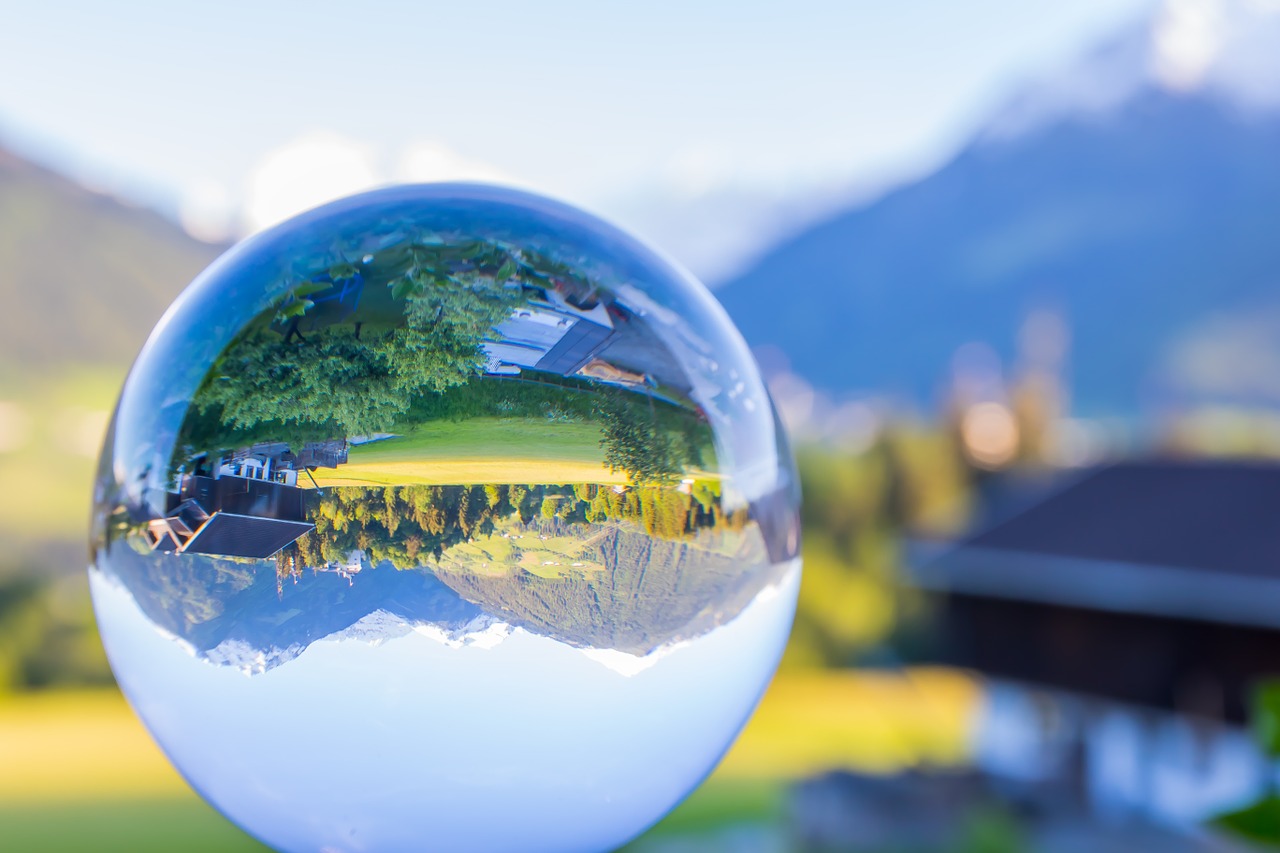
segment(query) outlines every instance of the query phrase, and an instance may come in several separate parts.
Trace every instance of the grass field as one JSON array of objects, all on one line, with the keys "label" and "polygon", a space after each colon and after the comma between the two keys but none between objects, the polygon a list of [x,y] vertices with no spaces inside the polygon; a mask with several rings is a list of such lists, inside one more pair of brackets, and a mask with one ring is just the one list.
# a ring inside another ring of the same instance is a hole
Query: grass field
[{"label": "grass field", "polygon": [[[101,691],[23,695],[0,699],[0,847],[15,850],[246,851],[264,849],[200,801],[168,763],[118,693]],[[688,800],[649,833],[651,837],[696,835],[731,823],[777,821],[783,809],[787,782],[835,770],[886,772],[917,764],[945,766],[965,761],[969,733],[980,697],[980,686],[967,676],[946,670],[917,670],[904,673],[845,672],[783,675],[776,679],[755,716],[716,773]]]},{"label": "grass field", "polygon": [[555,422],[544,419],[479,418],[460,423],[443,421],[418,426],[402,436],[352,448],[348,463],[336,469],[320,469],[314,473],[320,486],[367,486],[424,484],[551,484],[574,483],[626,484],[625,472],[612,472],[604,467],[599,427],[589,424]]}]

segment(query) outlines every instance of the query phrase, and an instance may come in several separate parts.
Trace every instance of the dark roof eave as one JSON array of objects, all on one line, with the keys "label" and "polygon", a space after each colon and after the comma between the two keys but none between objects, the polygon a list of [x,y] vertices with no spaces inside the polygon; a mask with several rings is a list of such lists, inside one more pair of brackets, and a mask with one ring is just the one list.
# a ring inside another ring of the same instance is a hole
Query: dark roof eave
[{"label": "dark roof eave", "polygon": [[[223,556],[268,559],[274,556],[281,550],[314,528],[314,524],[307,522],[258,517],[219,511],[210,516],[179,549],[179,553],[198,553],[213,556]],[[271,541],[269,553],[265,553],[268,549],[263,547],[253,553],[235,552],[228,550],[204,550],[200,547],[202,535],[214,530],[229,519],[267,525],[283,534]]]},{"label": "dark roof eave", "polygon": [[1209,573],[1196,569],[1110,561],[962,545],[934,559],[922,559],[909,568],[907,582],[922,589],[995,599],[1043,603],[1112,612],[1162,616],[1235,625],[1280,629],[1280,578],[1257,575]]}]

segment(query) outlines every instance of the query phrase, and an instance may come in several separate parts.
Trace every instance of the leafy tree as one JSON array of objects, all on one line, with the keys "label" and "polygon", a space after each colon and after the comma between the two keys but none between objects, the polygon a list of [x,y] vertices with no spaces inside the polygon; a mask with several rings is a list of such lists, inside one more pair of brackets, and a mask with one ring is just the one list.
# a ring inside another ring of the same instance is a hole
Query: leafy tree
[{"label": "leafy tree", "polygon": [[272,331],[252,332],[231,346],[208,376],[195,401],[202,410],[217,409],[221,423],[228,428],[250,428],[262,422],[333,424],[346,436],[383,430],[407,409],[407,402],[397,386],[403,385],[388,356],[386,344],[372,345],[346,330],[335,329],[290,343]]},{"label": "leafy tree", "polygon": [[[495,240],[441,241],[426,239],[384,248],[359,266],[338,255],[308,269],[290,270],[291,282],[272,285],[267,310],[226,348],[205,378],[186,420],[173,463],[175,470],[200,452],[213,454],[263,441],[282,441],[297,446],[309,441],[388,431],[432,419],[488,416],[549,418],[601,423],[606,464],[638,484],[671,482],[691,465],[701,465],[700,454],[711,445],[709,427],[697,411],[571,377],[538,376],[534,381],[481,378],[485,361],[484,340],[540,287],[554,286],[584,305],[597,298],[594,286],[569,266],[534,252],[514,249]],[[354,283],[365,289],[364,306],[373,298],[378,305],[367,322],[333,321],[331,313],[315,314],[340,286],[343,293]],[[524,518],[538,511],[515,502]]]},{"label": "leafy tree", "polygon": [[606,466],[613,471],[624,471],[635,483],[666,483],[678,478],[683,469],[684,458],[670,432],[661,425],[651,405],[648,412],[620,392],[610,396],[601,408],[602,445]]},{"label": "leafy tree", "polygon": [[[377,332],[330,324],[303,335],[298,330],[299,319],[314,307],[321,292],[360,275],[352,264],[337,264],[325,272],[326,281],[308,281],[293,287],[274,300],[267,314],[242,334],[224,352],[206,378],[195,400],[198,413],[215,411],[225,429],[244,431],[262,423],[330,425],[346,436],[389,430],[417,398],[467,384],[484,367],[483,339],[528,296],[518,281],[509,281],[519,268],[507,250],[490,244],[472,243],[456,247],[408,247],[404,270],[388,282],[393,298],[403,301],[403,321]],[[274,326],[289,323],[284,333]]]}]

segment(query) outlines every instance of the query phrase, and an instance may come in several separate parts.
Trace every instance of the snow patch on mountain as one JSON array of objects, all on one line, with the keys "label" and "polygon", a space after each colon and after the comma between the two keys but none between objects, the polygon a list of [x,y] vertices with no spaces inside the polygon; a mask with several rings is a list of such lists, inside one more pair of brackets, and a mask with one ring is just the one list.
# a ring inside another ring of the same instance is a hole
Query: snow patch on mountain
[{"label": "snow patch on mountain", "polygon": [[[480,648],[493,648],[508,637],[512,630],[511,626],[486,615],[480,615],[458,626],[430,623],[414,624],[395,614],[379,609],[368,614],[347,628],[321,638],[325,642],[357,641],[374,647],[415,632],[453,648],[468,646]],[[230,638],[198,656],[211,664],[233,668],[248,676],[260,675],[294,659],[309,647],[310,643],[296,643],[284,647],[274,646],[261,649],[242,639]]]},{"label": "snow patch on mountain", "polygon": [[660,646],[645,656],[638,656],[620,650],[597,648],[582,649],[582,654],[589,659],[620,675],[630,678],[650,668],[659,661],[673,652],[690,644],[688,640]]},{"label": "snow patch on mountain", "polygon": [[[636,655],[616,649],[600,648],[579,649],[585,657],[626,678],[631,678],[651,668],[659,661],[691,645],[693,640],[681,639],[658,647],[644,655]],[[782,577],[761,589],[747,606],[736,618],[742,618],[747,612],[775,599],[782,594],[784,586],[794,583],[800,564],[796,559]],[[720,626],[717,631],[725,626]]]},{"label": "snow patch on mountain", "polygon": [[1162,92],[1185,96],[1198,95],[1218,98],[1245,112],[1280,108],[1280,0],[1163,0],[1149,16],[1015,96],[988,122],[981,139],[994,142],[1019,137],[1067,118],[1104,119],[1144,92]]},{"label": "snow patch on mountain", "polygon": [[1151,50],[1149,68],[1152,78],[1167,89],[1178,91],[1215,90],[1245,106],[1280,107],[1280,3],[1275,0],[1166,0],[1150,25]]},{"label": "snow patch on mountain", "polygon": [[373,646],[379,646],[392,639],[407,635],[413,630],[413,626],[402,617],[380,609],[370,612],[348,627],[325,637],[321,640],[336,642],[354,640]]},{"label": "snow patch on mountain", "polygon": [[452,648],[467,646],[484,649],[494,648],[510,636],[513,630],[512,626],[483,613],[458,628],[451,629],[439,624],[427,623],[414,626],[412,630],[435,641]]},{"label": "snow patch on mountain", "polygon": [[205,661],[214,665],[232,667],[247,676],[259,675],[277,667],[296,658],[308,647],[304,644],[298,643],[283,647],[258,648],[244,640],[236,638],[228,638],[201,655]]}]

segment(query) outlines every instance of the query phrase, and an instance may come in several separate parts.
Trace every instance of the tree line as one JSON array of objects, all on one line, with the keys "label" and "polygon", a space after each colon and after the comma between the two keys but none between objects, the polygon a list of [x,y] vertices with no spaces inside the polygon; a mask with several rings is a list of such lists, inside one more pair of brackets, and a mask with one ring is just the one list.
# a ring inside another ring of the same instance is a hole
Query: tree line
[{"label": "tree line", "polygon": [[373,564],[390,561],[397,568],[417,568],[432,559],[438,562],[448,548],[495,531],[495,522],[516,517],[526,525],[538,519],[557,519],[568,524],[630,523],[650,536],[673,541],[687,538],[700,530],[723,527],[740,531],[749,520],[744,509],[725,515],[713,484],[696,484],[690,494],[660,486],[642,486],[621,491],[592,484],[556,485],[414,485],[377,488],[332,487],[307,496],[313,504],[308,513],[316,527],[276,557],[282,573],[298,571],[303,567],[342,563],[352,551],[362,550]]},{"label": "tree line", "polygon": [[[344,437],[390,430],[415,398],[463,385],[482,371],[485,360],[482,346],[485,336],[533,294],[518,274],[532,268],[511,251],[491,242],[471,241],[451,246],[410,245],[385,250],[363,265],[342,262],[282,293],[268,309],[244,329],[220,355],[196,394],[193,406],[200,414],[215,413],[218,424],[233,430],[250,429],[263,422],[321,426]],[[348,286],[360,289],[366,321],[346,323],[347,317],[317,319],[304,335],[304,322],[325,294]]]},{"label": "tree line", "polygon": [[[697,411],[643,394],[569,377],[539,376],[534,380],[485,377],[484,339],[519,307],[550,286],[571,289],[580,300],[593,297],[592,286],[552,259],[485,240],[447,245],[406,244],[380,250],[366,264],[336,263],[284,291],[226,347],[202,382],[188,412],[171,466],[174,472],[200,454],[216,455],[260,442],[283,441],[296,448],[307,442],[405,430],[430,420],[478,417],[545,417],[599,423],[606,465],[640,483],[668,482],[702,463],[712,441],[707,420]],[[360,289],[360,321],[323,302],[348,285]]]}]

